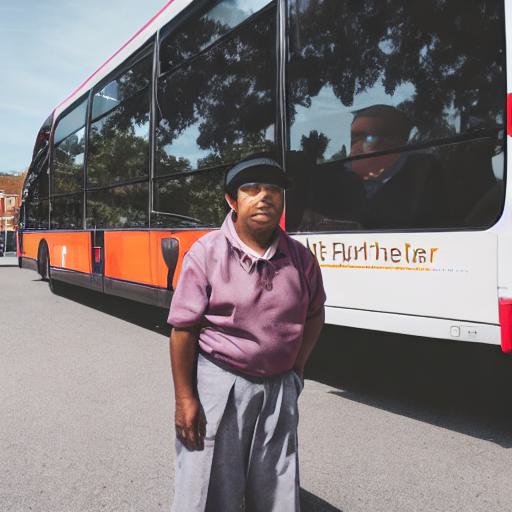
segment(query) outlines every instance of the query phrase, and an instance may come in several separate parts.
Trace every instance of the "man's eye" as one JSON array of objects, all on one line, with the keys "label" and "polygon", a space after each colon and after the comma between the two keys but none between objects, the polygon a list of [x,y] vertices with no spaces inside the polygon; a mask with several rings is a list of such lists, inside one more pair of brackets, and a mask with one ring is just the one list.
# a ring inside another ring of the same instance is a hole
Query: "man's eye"
[{"label": "man's eye", "polygon": [[241,190],[247,194],[255,194],[259,192],[260,188],[260,186],[258,185],[246,185],[242,187],[241,186]]},{"label": "man's eye", "polygon": [[368,143],[373,143],[377,141],[378,139],[378,137],[377,136],[368,134],[365,138],[365,142]]}]

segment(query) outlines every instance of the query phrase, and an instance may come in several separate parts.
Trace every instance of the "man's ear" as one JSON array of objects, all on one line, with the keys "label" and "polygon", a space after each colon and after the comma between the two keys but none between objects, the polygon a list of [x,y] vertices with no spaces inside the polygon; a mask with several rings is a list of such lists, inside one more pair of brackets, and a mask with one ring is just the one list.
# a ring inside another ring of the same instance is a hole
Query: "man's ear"
[{"label": "man's ear", "polygon": [[237,210],[237,200],[232,198],[228,193],[225,193],[225,198],[230,208],[236,212]]}]

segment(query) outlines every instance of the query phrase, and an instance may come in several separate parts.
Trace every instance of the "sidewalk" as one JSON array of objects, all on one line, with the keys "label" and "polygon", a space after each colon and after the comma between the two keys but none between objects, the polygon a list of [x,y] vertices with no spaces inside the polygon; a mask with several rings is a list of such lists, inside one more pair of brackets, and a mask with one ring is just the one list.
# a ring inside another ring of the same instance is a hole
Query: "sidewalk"
[{"label": "sidewalk", "polygon": [[[2,257],[0,257],[0,267],[3,266],[18,266],[18,260],[16,256],[15,253],[5,253],[10,255],[9,256],[5,255]],[[12,257],[11,254],[15,254]]]}]

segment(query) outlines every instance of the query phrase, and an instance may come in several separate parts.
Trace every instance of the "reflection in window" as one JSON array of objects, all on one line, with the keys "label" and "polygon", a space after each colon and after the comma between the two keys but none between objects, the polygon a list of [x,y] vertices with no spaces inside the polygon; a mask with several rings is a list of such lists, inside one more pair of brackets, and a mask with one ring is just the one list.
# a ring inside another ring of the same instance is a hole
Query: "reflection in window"
[{"label": "reflection in window", "polygon": [[87,100],[84,100],[77,106],[59,120],[55,129],[54,144],[58,144],[67,137],[77,131],[84,126],[85,122],[87,106]]},{"label": "reflection in window", "polygon": [[73,194],[75,195],[52,197],[51,202],[51,207],[50,224],[52,229],[80,229],[83,227],[82,214],[82,194]]},{"label": "reflection in window", "polygon": [[103,87],[94,94],[92,109],[92,118],[96,119],[115,108],[122,102],[130,98],[150,85],[151,81],[152,67],[152,58],[148,56],[136,63],[129,69]]},{"label": "reflection in window", "polygon": [[[349,153],[351,125],[354,113],[374,105],[387,105],[395,107],[407,116],[411,124],[410,142],[423,142],[501,126],[504,120],[503,99],[506,91],[504,77],[504,28],[501,2],[497,0],[477,0],[462,10],[459,4],[448,0],[405,3],[401,0],[385,3],[374,0],[365,3],[321,0],[293,0],[290,4],[290,39],[289,76],[291,80],[289,113],[292,124],[291,149],[300,149],[301,140],[315,130],[325,136],[326,147],[319,158],[328,160],[337,154]],[[454,19],[455,23],[441,23],[447,19]]]},{"label": "reflection in window", "polygon": [[118,78],[112,81],[94,95],[92,109],[93,113],[90,131],[88,157],[88,186],[105,186],[146,176],[149,174],[149,128],[151,65],[151,56],[147,56]]},{"label": "reflection in window", "polygon": [[52,193],[56,194],[77,192],[82,187],[83,181],[83,170],[85,147],[85,125],[87,104],[87,100],[83,100],[80,104],[59,120],[55,131],[53,156],[52,175]]},{"label": "reflection in window", "polygon": [[48,169],[49,165],[48,148],[38,153],[37,158],[32,161],[26,180],[24,184],[24,189],[23,193],[25,196],[29,194],[36,199],[43,198],[47,198],[49,195],[49,180]]},{"label": "reflection in window", "polygon": [[[196,13],[187,21],[175,31],[170,32],[170,36],[164,35],[160,51],[161,71],[165,72],[200,52],[220,37],[268,4],[269,0],[217,0],[208,4],[208,10],[198,17]],[[174,28],[170,24],[169,29]]]},{"label": "reflection in window", "polygon": [[54,194],[77,192],[82,187],[83,181],[83,170],[85,147],[85,128],[83,127],[76,132],[68,136],[57,145],[55,145],[54,154],[52,180],[52,190]]},{"label": "reflection in window", "polygon": [[158,88],[158,101],[160,116],[156,131],[156,159],[155,172],[159,175],[183,172],[221,165],[225,163],[237,161],[250,153],[272,149],[274,144],[275,85],[275,12],[273,9],[260,15],[257,20],[249,26],[244,26],[229,39],[160,80]]},{"label": "reflection in window", "polygon": [[[388,229],[484,227],[492,225],[497,219],[501,211],[503,191],[503,181],[496,179],[492,163],[496,149],[495,139],[490,137],[435,146],[419,150],[387,154],[383,157],[376,156],[358,160],[335,161],[319,164],[305,158],[304,152],[289,152],[287,167],[294,170],[295,186],[287,195],[287,228],[292,231],[332,231]],[[384,157],[391,163],[392,176],[385,179],[379,178],[363,180],[354,169],[354,165],[363,162],[366,167],[381,168]]]},{"label": "reflection in window", "polygon": [[[448,0],[413,2],[371,0],[365,3],[324,0],[291,0],[289,7],[290,47],[288,61],[289,91],[288,117],[290,138],[289,171],[295,175],[296,190],[289,195],[288,212],[290,229],[321,230],[459,227],[483,227],[492,224],[500,213],[503,197],[503,167],[505,92],[504,18],[502,1],[494,0],[476,0],[464,6]],[[463,143],[461,137],[474,139]]]},{"label": "reflection in window", "polygon": [[87,192],[87,228],[116,228],[147,227],[148,223],[148,183],[138,183],[129,185],[119,186],[107,189],[92,191]]},{"label": "reflection in window", "polygon": [[50,115],[45,121],[42,126],[38,133],[34,146],[32,158],[36,157],[40,151],[48,147],[53,119],[53,115]]},{"label": "reflection in window", "polygon": [[39,199],[29,196],[25,202],[25,224],[24,228],[29,229],[48,229],[49,204],[48,199]]},{"label": "reflection in window", "polygon": [[160,179],[154,186],[154,209],[161,213],[156,215],[152,224],[161,227],[215,227],[220,226],[227,212],[227,204],[224,198],[224,178],[225,168],[209,171],[204,171],[173,179]]}]

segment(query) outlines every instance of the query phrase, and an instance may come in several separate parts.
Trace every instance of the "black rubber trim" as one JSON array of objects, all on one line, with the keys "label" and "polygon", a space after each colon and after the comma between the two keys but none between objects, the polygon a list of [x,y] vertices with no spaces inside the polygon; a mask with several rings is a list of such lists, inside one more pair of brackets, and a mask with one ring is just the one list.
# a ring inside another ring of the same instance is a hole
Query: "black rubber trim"
[{"label": "black rubber trim", "polygon": [[106,277],[104,279],[104,292],[107,294],[117,296],[151,305],[167,308],[170,306],[172,296],[172,292],[168,290],[126,281],[122,281]]},{"label": "black rubber trim", "polygon": [[87,273],[59,268],[51,267],[51,275],[52,279],[65,282],[72,285],[86,288],[97,291],[103,291],[103,284],[102,279],[97,276]]}]

